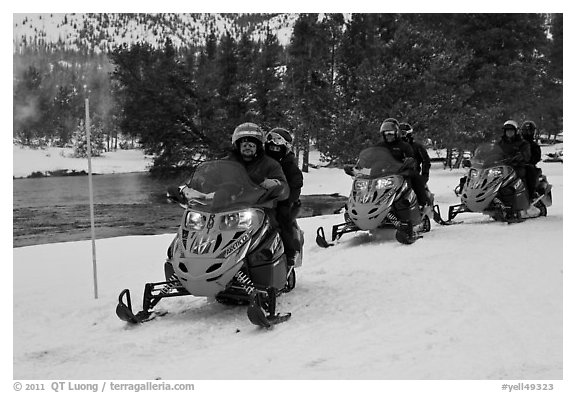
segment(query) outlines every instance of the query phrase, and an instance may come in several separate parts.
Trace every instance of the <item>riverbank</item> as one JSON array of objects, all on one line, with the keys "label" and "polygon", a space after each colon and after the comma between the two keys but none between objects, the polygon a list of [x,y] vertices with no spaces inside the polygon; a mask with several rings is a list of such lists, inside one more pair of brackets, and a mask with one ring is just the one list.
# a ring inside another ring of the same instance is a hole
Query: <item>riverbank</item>
[{"label": "riverbank", "polygon": [[[34,149],[18,145],[13,145],[13,178],[20,178],[49,176],[80,175],[88,173],[88,160],[84,158],[77,158],[73,156],[73,149],[52,147]],[[93,174],[105,174],[139,172],[146,172],[152,164],[152,157],[144,154],[142,150],[137,149],[125,150],[106,152],[99,157],[93,157],[91,161]]]}]

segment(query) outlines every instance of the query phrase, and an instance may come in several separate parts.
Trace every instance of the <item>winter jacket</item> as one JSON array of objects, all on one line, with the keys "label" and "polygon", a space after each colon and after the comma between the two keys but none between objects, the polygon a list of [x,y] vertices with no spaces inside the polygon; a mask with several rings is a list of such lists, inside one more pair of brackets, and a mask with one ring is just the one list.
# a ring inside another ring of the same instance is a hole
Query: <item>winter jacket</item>
[{"label": "winter jacket", "polygon": [[225,158],[236,161],[244,165],[249,176],[252,181],[257,184],[261,183],[266,179],[276,179],[280,181],[283,187],[278,201],[282,201],[288,198],[290,192],[286,177],[279,163],[275,160],[263,154],[257,155],[254,160],[247,162],[243,160],[241,155],[237,151],[233,151]]},{"label": "winter jacket", "polygon": [[531,152],[530,159],[530,164],[535,165],[541,160],[541,149],[537,142],[532,139],[524,139],[529,143],[530,147],[530,154]]},{"label": "winter jacket", "polygon": [[407,157],[415,158],[414,152],[410,144],[404,141],[400,140],[396,140],[392,142],[382,141],[375,146],[383,147],[387,148],[391,153],[394,158],[400,162],[404,162]]},{"label": "winter jacket", "polygon": [[303,175],[301,170],[299,169],[295,154],[292,152],[290,152],[279,161],[283,171],[288,183],[290,190],[290,194],[287,200],[279,202],[279,205],[285,205],[292,206],[292,204],[298,201],[300,196],[301,190],[303,186]]},{"label": "winter jacket", "polygon": [[511,140],[507,139],[504,135],[498,143],[498,144],[502,149],[506,156],[506,158],[510,159],[512,166],[523,166],[529,164],[531,160],[531,153],[530,144],[519,135],[515,135]]},{"label": "winter jacket", "polygon": [[429,179],[429,175],[431,164],[430,158],[426,149],[423,145],[419,143],[412,140],[413,141],[409,142],[414,151],[415,158],[417,162],[417,169],[416,167],[417,172],[421,174],[426,180]]}]

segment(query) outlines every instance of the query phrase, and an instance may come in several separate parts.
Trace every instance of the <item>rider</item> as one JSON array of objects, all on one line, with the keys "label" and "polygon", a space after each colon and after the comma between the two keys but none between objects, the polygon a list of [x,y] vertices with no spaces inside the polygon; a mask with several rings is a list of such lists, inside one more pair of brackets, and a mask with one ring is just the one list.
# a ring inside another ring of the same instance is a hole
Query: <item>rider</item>
[{"label": "rider", "polygon": [[284,245],[288,265],[293,266],[295,262],[296,255],[301,246],[298,239],[296,228],[297,228],[296,219],[298,215],[301,204],[299,197],[303,186],[303,175],[298,166],[297,159],[291,149],[293,138],[290,132],[283,128],[274,128],[267,133],[265,141],[265,150],[266,154],[279,162],[286,177],[290,189],[290,193],[288,199],[278,202],[276,211],[278,220],[280,227],[280,232]]},{"label": "rider", "polygon": [[430,158],[426,149],[423,145],[415,141],[413,135],[413,130],[412,126],[408,123],[400,123],[399,126],[401,131],[402,139],[410,144],[414,152],[415,158],[417,162],[417,171],[423,179],[426,184],[429,179],[429,175],[431,164]]},{"label": "rider", "polygon": [[534,122],[528,120],[523,123],[521,127],[521,135],[530,145],[530,160],[526,167],[526,171],[527,187],[531,198],[533,199],[538,196],[535,192],[537,181],[538,183],[539,170],[536,166],[541,159],[541,149],[537,142],[534,140],[536,127]]},{"label": "rider", "polygon": [[261,128],[256,124],[247,122],[237,126],[232,135],[232,141],[233,149],[227,158],[243,164],[251,180],[255,183],[267,189],[281,186],[279,201],[284,200],[288,197],[289,189],[286,178],[279,163],[264,153],[264,134]]},{"label": "rider", "polygon": [[384,120],[380,128],[380,132],[384,140],[375,146],[386,147],[395,159],[403,163],[403,170],[402,174],[407,177],[416,195],[419,205],[422,207],[429,204],[428,198],[426,192],[424,179],[417,174],[417,161],[415,157],[414,152],[410,144],[401,139],[399,122],[393,118],[389,118]]},{"label": "rider", "polygon": [[513,167],[518,176],[527,184],[526,177],[526,165],[530,163],[531,156],[530,145],[527,141],[524,140],[520,134],[518,134],[518,124],[513,120],[507,120],[503,126],[503,134],[498,144],[502,149],[505,155],[509,165]]}]

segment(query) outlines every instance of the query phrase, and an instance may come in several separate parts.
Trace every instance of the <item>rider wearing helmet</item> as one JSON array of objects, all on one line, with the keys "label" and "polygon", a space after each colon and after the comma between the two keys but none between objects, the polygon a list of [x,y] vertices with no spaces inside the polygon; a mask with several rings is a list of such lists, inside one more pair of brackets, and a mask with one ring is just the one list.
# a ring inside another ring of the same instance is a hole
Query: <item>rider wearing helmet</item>
[{"label": "rider wearing helmet", "polygon": [[521,134],[524,140],[525,140],[530,144],[531,152],[530,164],[535,165],[541,160],[541,148],[535,140],[536,124],[532,121],[525,121],[521,127]]},{"label": "rider wearing helmet", "polygon": [[295,230],[297,227],[296,221],[301,203],[299,199],[303,183],[303,175],[298,166],[296,157],[291,150],[293,139],[292,134],[287,130],[283,128],[274,128],[266,134],[265,143],[265,150],[266,154],[279,162],[286,177],[290,189],[290,193],[288,199],[278,202],[276,211],[281,232],[281,236],[284,244],[286,257],[289,265],[294,265],[297,251],[301,248]]},{"label": "rider wearing helmet", "polygon": [[234,131],[232,137],[233,150],[227,158],[242,163],[246,169],[249,176],[253,182],[267,189],[281,186],[280,198],[277,200],[282,200],[286,199],[289,191],[286,178],[279,163],[273,159],[264,154],[264,134],[261,128],[257,125],[253,123],[242,123]]},{"label": "rider wearing helmet", "polygon": [[498,144],[502,149],[510,166],[512,166],[516,173],[524,182],[529,190],[526,178],[526,167],[530,162],[531,157],[530,144],[522,138],[522,137],[518,132],[518,124],[513,120],[507,120],[502,127],[503,134]]},{"label": "rider wearing helmet", "polygon": [[400,129],[399,122],[393,118],[389,118],[384,120],[380,128],[380,132],[384,140],[376,145],[387,148],[391,153],[394,158],[403,163],[403,170],[402,174],[408,178],[409,182],[417,197],[420,206],[424,206],[428,204],[428,200],[425,188],[425,183],[422,178],[418,175],[416,167],[417,162],[414,156],[414,152],[410,144],[402,140],[400,133]]},{"label": "rider wearing helmet", "polygon": [[530,160],[526,167],[527,188],[532,199],[538,196],[535,193],[536,185],[538,180],[539,170],[536,165],[541,159],[541,148],[535,140],[536,124],[532,121],[525,121],[521,127],[521,134],[524,140],[528,142],[530,146]]},{"label": "rider wearing helmet", "polygon": [[417,162],[417,172],[422,176],[425,183],[427,183],[429,179],[429,173],[431,165],[430,158],[426,149],[423,145],[415,141],[413,137],[413,129],[410,124],[406,123],[400,123],[399,126],[401,134],[402,139],[410,144],[414,151],[415,158]]}]

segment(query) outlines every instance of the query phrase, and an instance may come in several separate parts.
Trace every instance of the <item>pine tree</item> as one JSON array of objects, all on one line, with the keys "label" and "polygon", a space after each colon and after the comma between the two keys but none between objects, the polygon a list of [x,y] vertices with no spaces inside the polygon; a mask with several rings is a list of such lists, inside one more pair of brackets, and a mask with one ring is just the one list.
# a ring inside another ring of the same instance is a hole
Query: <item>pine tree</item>
[{"label": "pine tree", "polygon": [[290,92],[288,96],[292,109],[289,113],[291,123],[296,135],[297,147],[301,147],[303,152],[303,159],[302,172],[308,172],[310,140],[312,136],[317,136],[327,131],[330,127],[332,117],[330,111],[326,109],[331,107],[334,96],[332,90],[330,67],[330,52],[325,43],[329,36],[327,30],[318,25],[318,14],[301,14],[295,23],[294,30],[288,50],[287,85]]}]

